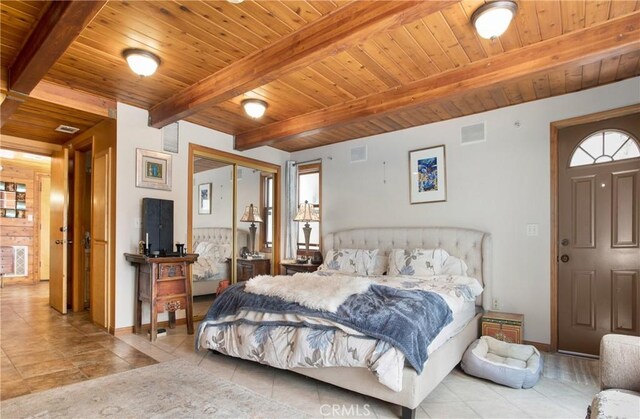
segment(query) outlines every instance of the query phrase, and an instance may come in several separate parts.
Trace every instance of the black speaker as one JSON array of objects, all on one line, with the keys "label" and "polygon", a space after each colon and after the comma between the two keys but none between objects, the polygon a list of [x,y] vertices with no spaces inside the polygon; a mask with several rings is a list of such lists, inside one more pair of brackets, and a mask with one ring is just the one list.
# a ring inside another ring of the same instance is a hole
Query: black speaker
[{"label": "black speaker", "polygon": [[151,246],[150,252],[158,251],[162,255],[173,252],[173,210],[174,202],[171,200],[167,200],[147,198],[143,198],[143,202],[142,206],[143,212],[143,217],[142,240],[145,240],[147,233],[149,242]]}]

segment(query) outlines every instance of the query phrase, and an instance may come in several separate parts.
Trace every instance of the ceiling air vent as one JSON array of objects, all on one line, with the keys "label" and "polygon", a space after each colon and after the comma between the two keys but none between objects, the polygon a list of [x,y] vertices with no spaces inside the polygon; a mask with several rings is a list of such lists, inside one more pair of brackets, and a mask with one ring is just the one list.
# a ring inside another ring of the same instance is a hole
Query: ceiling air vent
[{"label": "ceiling air vent", "polygon": [[486,137],[485,122],[475,124],[461,127],[461,144],[464,145],[473,143],[482,142],[486,141]]},{"label": "ceiling air vent", "polygon": [[79,131],[80,129],[78,128],[66,125],[59,125],[55,130],[55,131],[69,134],[73,134]]}]

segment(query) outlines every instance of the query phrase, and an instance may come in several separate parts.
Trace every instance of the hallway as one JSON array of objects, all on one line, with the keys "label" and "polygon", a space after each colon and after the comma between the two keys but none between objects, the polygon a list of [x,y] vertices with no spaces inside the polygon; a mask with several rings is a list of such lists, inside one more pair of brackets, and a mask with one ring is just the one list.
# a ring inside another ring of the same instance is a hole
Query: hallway
[{"label": "hallway", "polygon": [[64,316],[49,307],[49,282],[41,282],[35,285],[8,285],[0,291],[0,374],[1,380],[0,399],[4,400],[26,394],[153,364],[157,361],[130,345],[92,324],[88,319],[88,312],[70,313]]}]

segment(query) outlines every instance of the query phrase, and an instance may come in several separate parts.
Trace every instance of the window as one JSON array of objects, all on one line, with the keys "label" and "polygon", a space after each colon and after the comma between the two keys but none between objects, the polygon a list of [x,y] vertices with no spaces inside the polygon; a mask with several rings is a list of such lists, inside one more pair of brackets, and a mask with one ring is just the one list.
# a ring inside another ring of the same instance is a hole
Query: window
[{"label": "window", "polygon": [[263,222],[261,226],[260,243],[260,248],[262,252],[271,252],[273,245],[273,185],[273,176],[270,174],[263,174],[261,176],[261,199],[262,207],[261,212],[263,215]]},{"label": "window", "polygon": [[573,152],[570,162],[571,167],[604,163],[640,157],[640,148],[636,139],[632,136],[624,131],[612,130],[605,130],[593,134],[584,139]]},{"label": "window", "polygon": [[[306,201],[315,206],[316,210],[320,211],[321,197],[321,187],[320,183],[321,175],[321,166],[318,162],[314,164],[298,165],[298,206]],[[309,247],[309,251],[311,252],[320,250],[321,242],[321,221],[310,223],[311,230]],[[304,254],[306,250],[303,228],[305,223],[299,222],[298,245],[298,253]]]}]

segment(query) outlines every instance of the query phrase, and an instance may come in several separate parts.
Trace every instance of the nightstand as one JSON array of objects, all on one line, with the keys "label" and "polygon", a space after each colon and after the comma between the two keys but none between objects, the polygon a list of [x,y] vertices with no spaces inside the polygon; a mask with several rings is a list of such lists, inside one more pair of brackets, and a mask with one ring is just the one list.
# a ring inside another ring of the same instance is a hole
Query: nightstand
[{"label": "nightstand", "polygon": [[259,258],[251,259],[237,258],[237,281],[246,281],[256,276],[261,275],[270,275],[271,272],[270,259],[263,259]]},{"label": "nightstand", "polygon": [[489,311],[482,316],[482,335],[486,336],[490,336],[505,342],[521,344],[522,342],[524,322],[524,315],[520,314],[497,312]]},{"label": "nightstand", "polygon": [[286,263],[281,263],[282,270],[284,275],[293,275],[300,272],[314,272],[318,269],[320,265],[310,264]]}]

